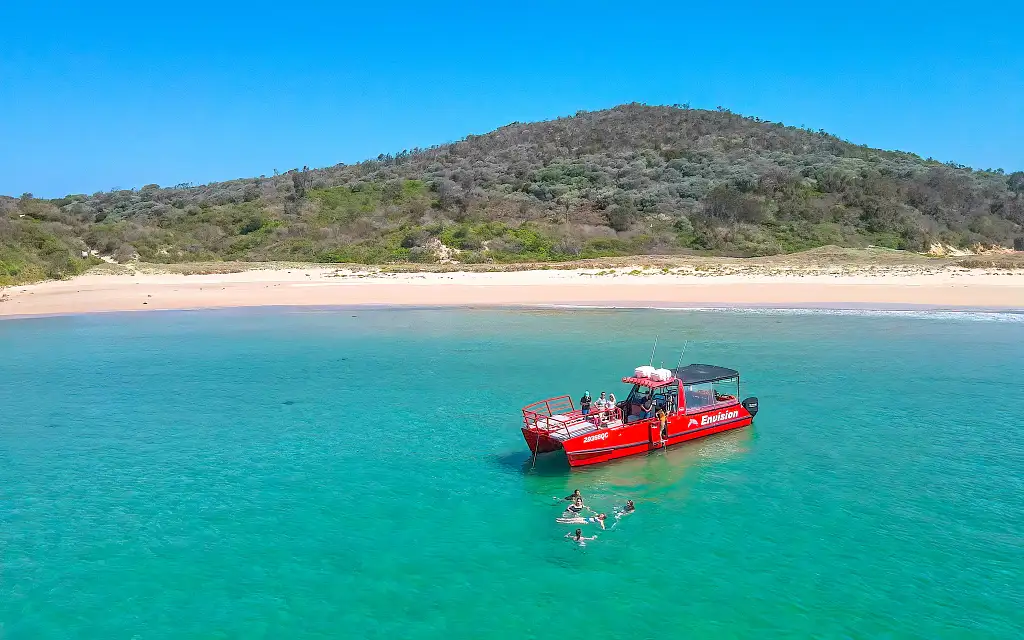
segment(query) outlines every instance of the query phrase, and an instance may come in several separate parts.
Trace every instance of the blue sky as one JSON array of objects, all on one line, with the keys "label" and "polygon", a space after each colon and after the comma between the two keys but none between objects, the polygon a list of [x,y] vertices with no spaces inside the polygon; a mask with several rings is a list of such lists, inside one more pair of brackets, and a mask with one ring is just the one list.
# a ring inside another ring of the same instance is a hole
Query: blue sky
[{"label": "blue sky", "polygon": [[217,3],[54,2],[0,4],[0,194],[51,197],[157,183],[204,182],[267,174],[303,165],[325,166],[482,133],[509,122],[545,119],[632,101],[711,108],[721,105],[736,112],[832,132],[854,142],[987,168],[1024,169],[1024,3],[861,2],[811,3],[562,2],[476,3]]}]

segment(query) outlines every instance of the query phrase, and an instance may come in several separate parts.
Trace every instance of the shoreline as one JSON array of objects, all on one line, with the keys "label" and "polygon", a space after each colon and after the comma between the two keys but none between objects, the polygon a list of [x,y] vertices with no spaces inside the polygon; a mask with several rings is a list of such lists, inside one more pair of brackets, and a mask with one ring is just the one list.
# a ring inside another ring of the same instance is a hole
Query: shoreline
[{"label": "shoreline", "polygon": [[650,268],[543,270],[503,272],[406,272],[358,271],[317,266],[251,270],[200,275],[173,273],[88,273],[69,280],[0,288],[0,319],[131,311],[220,309],[253,307],[408,308],[502,307],[515,308],[813,309],[825,310],[1024,312],[1024,272],[956,268],[922,269],[874,266],[853,271],[795,270],[788,272],[753,270],[728,273],[672,272]]},{"label": "shoreline", "polygon": [[[216,312],[244,312],[275,311],[283,313],[312,313],[378,311],[510,311],[536,312],[581,311],[585,312],[648,311],[675,312],[719,312],[807,315],[815,314],[861,316],[903,315],[924,317],[929,316],[946,318],[965,317],[988,317],[992,319],[1004,318],[1008,321],[1024,322],[1024,308],[1007,308],[947,307],[930,305],[881,307],[877,305],[864,306],[771,306],[750,304],[746,305],[724,306],[693,305],[689,306],[623,305],[459,305],[403,305],[381,304],[321,305],[281,305],[267,304],[263,305],[153,309],[153,315],[166,314]],[[118,316],[123,314],[140,315],[137,310],[103,310],[101,311],[61,312],[42,314],[0,315],[0,323],[7,321],[84,317]]]}]

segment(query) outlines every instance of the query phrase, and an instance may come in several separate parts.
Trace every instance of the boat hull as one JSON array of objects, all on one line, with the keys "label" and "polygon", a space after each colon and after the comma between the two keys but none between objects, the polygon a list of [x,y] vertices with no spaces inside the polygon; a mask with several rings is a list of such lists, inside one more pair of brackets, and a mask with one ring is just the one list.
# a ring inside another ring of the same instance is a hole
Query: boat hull
[{"label": "boat hull", "polygon": [[752,423],[753,417],[740,403],[711,408],[707,411],[669,416],[663,430],[661,422],[656,419],[648,419],[611,428],[595,430],[563,441],[550,437],[542,430],[523,429],[524,437],[532,452],[544,453],[563,449],[570,466],[575,467],[597,464],[624,457],[641,454],[730,430],[746,427]]},{"label": "boat hull", "polygon": [[529,447],[531,452],[539,454],[552,452],[562,448],[562,443],[550,437],[549,433],[539,430],[532,430],[525,427],[521,429],[525,440]]}]

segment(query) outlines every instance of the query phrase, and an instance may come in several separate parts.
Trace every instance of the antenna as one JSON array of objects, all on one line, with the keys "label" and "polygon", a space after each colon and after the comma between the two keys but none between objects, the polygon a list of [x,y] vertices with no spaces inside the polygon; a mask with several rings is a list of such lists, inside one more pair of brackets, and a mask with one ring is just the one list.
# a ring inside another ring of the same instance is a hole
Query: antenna
[{"label": "antenna", "polygon": [[684,346],[680,353],[679,358],[678,357],[676,368],[680,366],[682,359],[688,344],[688,340],[684,342]]},{"label": "antenna", "polygon": [[660,336],[656,336],[656,338],[650,359],[649,364],[651,366],[653,366],[653,360],[655,355],[658,342]]}]

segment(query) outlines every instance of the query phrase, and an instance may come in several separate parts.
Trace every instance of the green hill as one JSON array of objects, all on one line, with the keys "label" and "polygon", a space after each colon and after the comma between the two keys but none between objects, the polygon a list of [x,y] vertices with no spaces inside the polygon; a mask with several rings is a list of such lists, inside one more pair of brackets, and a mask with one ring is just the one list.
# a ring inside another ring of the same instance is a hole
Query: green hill
[{"label": "green hill", "polygon": [[80,257],[91,249],[123,261],[137,255],[148,262],[231,260],[383,263],[436,261],[441,244],[457,251],[454,258],[464,263],[562,260],[619,255],[693,253],[770,255],[830,244],[851,247],[873,245],[922,251],[935,241],[956,246],[1012,244],[1024,235],[1024,174],[974,170],[913,155],[858,146],[831,135],[721,112],[633,104],[544,122],[508,125],[490,133],[427,149],[412,149],[359,163],[202,185],[156,186],[47,200],[30,197],[0,198],[0,284],[73,275],[98,259]]}]

